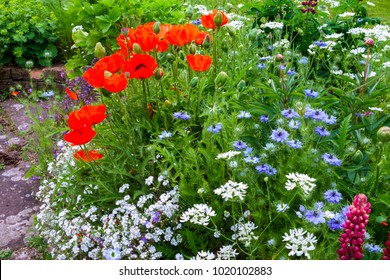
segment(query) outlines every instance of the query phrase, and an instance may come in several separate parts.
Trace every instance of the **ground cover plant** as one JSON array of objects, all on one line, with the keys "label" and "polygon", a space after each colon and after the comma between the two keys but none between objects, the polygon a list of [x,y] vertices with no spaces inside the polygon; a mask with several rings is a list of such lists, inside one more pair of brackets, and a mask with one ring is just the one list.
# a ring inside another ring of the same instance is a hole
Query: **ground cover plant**
[{"label": "ground cover plant", "polygon": [[93,48],[94,58],[83,68],[82,75],[68,84],[62,95],[55,95],[48,120],[34,119],[44,144],[41,161],[32,174],[41,176],[42,183],[37,196],[43,203],[35,225],[46,242],[53,259],[389,259],[390,163],[390,111],[389,95],[390,27],[369,16],[366,1],[309,1],[267,0],[243,4],[213,3],[208,6],[192,3],[184,5],[177,22],[156,19],[118,28],[114,44],[108,45],[97,42]]}]

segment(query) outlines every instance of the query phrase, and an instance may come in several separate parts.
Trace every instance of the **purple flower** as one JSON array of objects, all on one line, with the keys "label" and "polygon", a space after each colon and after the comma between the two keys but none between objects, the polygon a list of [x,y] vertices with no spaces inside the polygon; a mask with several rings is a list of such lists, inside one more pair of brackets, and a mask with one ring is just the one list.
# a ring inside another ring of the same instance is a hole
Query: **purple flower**
[{"label": "purple flower", "polygon": [[256,166],[256,170],[260,173],[264,173],[268,175],[275,175],[277,172],[278,171],[274,168],[267,164],[262,164],[258,166]]},{"label": "purple flower", "polygon": [[326,47],[327,45],[327,43],[320,41],[317,41],[313,42],[313,44],[319,47]]},{"label": "purple flower", "polygon": [[326,115],[326,116],[323,120],[326,124],[331,125],[331,124],[335,124],[337,121],[336,117],[332,115],[328,116],[330,115]]},{"label": "purple flower", "polygon": [[335,204],[339,203],[342,199],[342,195],[336,190],[328,190],[324,193],[324,197],[329,203],[333,203]]},{"label": "purple flower", "polygon": [[272,130],[271,139],[276,142],[285,142],[289,136],[289,133],[283,129],[281,128],[276,129],[278,130]]},{"label": "purple flower", "polygon": [[155,211],[152,219],[151,220],[152,223],[158,223],[160,221],[160,217],[161,213],[159,211]]},{"label": "purple flower", "polygon": [[330,131],[329,133],[324,127],[319,127],[321,126],[315,128],[315,133],[319,135],[325,137],[323,136],[328,136],[330,135]]},{"label": "purple flower", "polygon": [[191,22],[195,25],[200,25],[201,24],[201,20],[199,19],[195,20],[194,20]]},{"label": "purple flower", "polygon": [[179,119],[185,120],[185,121],[190,119],[190,115],[189,117],[188,113],[184,112],[176,112],[173,114],[174,118]]},{"label": "purple flower", "polygon": [[172,137],[172,133],[170,132],[164,131],[159,135],[159,139],[161,140],[163,139]]},{"label": "purple flower", "polygon": [[293,129],[298,129],[301,123],[302,122],[296,121],[298,120],[291,119],[288,124],[289,127]]},{"label": "purple flower", "polygon": [[247,146],[247,144],[241,140],[237,140],[239,141],[235,141],[233,144],[233,147],[237,150],[242,150],[246,148]]},{"label": "purple flower", "polygon": [[338,213],[340,214],[336,214],[333,218],[328,221],[328,224],[331,230],[336,231],[334,230],[339,230],[343,228],[343,225],[345,222],[346,217],[342,214]]},{"label": "purple flower", "polygon": [[120,260],[121,258],[121,253],[119,249],[120,248],[116,248],[112,249],[105,250],[103,254],[106,259],[109,260]]},{"label": "purple flower", "polygon": [[322,159],[327,163],[333,166],[340,166],[341,164],[341,160],[336,157],[335,155],[327,153],[326,153],[322,155]]},{"label": "purple flower", "polygon": [[291,140],[287,141],[287,143],[290,147],[295,149],[302,148],[302,142],[298,140]]},{"label": "purple flower", "polygon": [[252,117],[251,116],[250,112],[242,111],[240,111],[240,112],[237,116],[238,119],[242,119],[244,118],[248,119]]},{"label": "purple flower", "polygon": [[220,131],[222,128],[223,127],[221,123],[217,123],[217,124],[212,125],[207,128],[207,131],[214,133],[214,134],[220,132]]},{"label": "purple flower", "polygon": [[260,116],[260,122],[268,123],[269,119],[267,115],[264,115]]},{"label": "purple flower", "polygon": [[304,92],[307,97],[315,98],[317,97],[319,93],[311,89],[305,89]]},{"label": "purple flower", "polygon": [[325,119],[327,116],[327,114],[325,112],[320,109],[313,109],[309,107],[308,106],[305,110],[305,118],[312,118],[312,119],[321,121]]},{"label": "purple flower", "polygon": [[257,66],[258,69],[261,70],[259,69],[264,69],[266,66],[267,65],[263,63],[259,63]]},{"label": "purple flower", "polygon": [[305,218],[310,222],[316,225],[317,225],[320,223],[325,223],[325,214],[326,213],[322,212],[321,208],[316,208],[318,209],[311,210],[307,210],[305,214]]},{"label": "purple flower", "polygon": [[297,112],[296,113],[294,109],[285,109],[287,110],[283,110],[282,113],[283,116],[288,119],[292,119],[300,116],[299,115]]},{"label": "purple flower", "polygon": [[292,75],[296,74],[296,72],[290,69],[287,71],[287,75],[289,76],[293,76]]},{"label": "purple flower", "polygon": [[254,157],[248,156],[244,158],[244,161],[247,163],[256,164],[260,162],[260,160],[258,156],[252,156]]}]

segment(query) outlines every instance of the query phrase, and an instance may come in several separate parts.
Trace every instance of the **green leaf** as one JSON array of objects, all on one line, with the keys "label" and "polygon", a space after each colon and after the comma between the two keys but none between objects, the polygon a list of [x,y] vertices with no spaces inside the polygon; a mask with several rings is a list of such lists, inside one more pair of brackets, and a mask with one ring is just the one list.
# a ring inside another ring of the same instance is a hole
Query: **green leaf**
[{"label": "green leaf", "polygon": [[352,116],[352,114],[350,114],[341,122],[338,137],[338,154],[340,154],[340,155],[344,153],[347,142],[348,131],[350,123]]}]

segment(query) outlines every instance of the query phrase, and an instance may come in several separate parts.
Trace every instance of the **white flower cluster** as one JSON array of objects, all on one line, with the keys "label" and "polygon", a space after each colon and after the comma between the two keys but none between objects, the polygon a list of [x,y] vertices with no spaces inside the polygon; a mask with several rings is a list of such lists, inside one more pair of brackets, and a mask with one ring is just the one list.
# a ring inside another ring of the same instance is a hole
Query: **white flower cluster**
[{"label": "white flower cluster", "polygon": [[183,240],[177,232],[182,226],[177,221],[179,194],[177,186],[158,197],[152,194],[142,195],[135,202],[131,201],[130,195],[126,193],[130,188],[130,184],[124,184],[119,189],[119,193],[123,195],[115,201],[114,209],[108,209],[101,205],[99,200],[95,199],[93,204],[89,201],[93,198],[98,196],[99,188],[95,186],[88,186],[77,195],[73,195],[70,191],[74,192],[77,188],[72,179],[69,166],[65,164],[73,159],[73,152],[69,147],[64,146],[55,163],[51,165],[51,171],[55,176],[49,180],[44,180],[37,195],[42,204],[40,211],[37,215],[37,222],[36,227],[40,234],[48,242],[53,259],[102,259],[106,258],[139,259],[161,259],[162,253],[157,251],[155,244],[162,243],[176,246]]},{"label": "white flower cluster", "polygon": [[285,187],[287,190],[291,190],[297,187],[301,187],[301,188],[306,195],[308,195],[313,189],[316,185],[315,184],[316,179],[312,178],[305,174],[293,173],[289,173],[289,174],[285,176],[289,179],[286,183]]},{"label": "white flower cluster", "polygon": [[233,240],[237,240],[243,243],[246,247],[250,246],[250,244],[253,240],[257,240],[258,236],[255,235],[254,230],[258,228],[257,227],[251,220],[245,223],[241,217],[238,222],[231,227],[231,230],[235,233],[231,236]]},{"label": "white flower cluster", "polygon": [[341,14],[339,14],[339,17],[345,18],[346,17],[351,17],[355,16],[355,13],[353,12],[345,12]]},{"label": "white flower cluster", "polygon": [[241,152],[239,151],[229,151],[227,152],[218,154],[216,158],[216,160],[221,159],[229,159],[239,154],[241,154]]},{"label": "white flower cluster", "polygon": [[372,28],[363,28],[359,27],[350,29],[347,33],[349,33],[353,35],[364,35],[365,39],[370,38],[376,39],[378,41],[386,41],[390,40],[390,26],[386,25],[382,25],[378,24],[380,25],[376,25]]},{"label": "white flower cluster", "polygon": [[209,206],[205,204],[196,204],[183,213],[180,219],[181,222],[188,222],[201,225],[206,226],[209,224],[210,220],[211,217],[216,216],[216,214],[214,210]]},{"label": "white flower cluster", "polygon": [[340,5],[340,1],[334,0],[323,0],[324,3],[330,5],[331,8],[339,7]]},{"label": "white flower cluster", "polygon": [[191,260],[231,260],[235,258],[238,254],[235,248],[234,250],[232,245],[225,245],[227,246],[222,246],[215,256],[215,254],[214,253],[207,251],[202,251],[198,252],[196,256],[191,258]]},{"label": "white flower cluster", "polygon": [[246,194],[246,190],[249,186],[245,184],[240,182],[235,182],[230,180],[225,184],[223,185],[219,188],[214,190],[214,194],[215,193],[219,195],[226,201],[230,200],[228,199],[233,199],[238,198],[241,200],[243,200]]},{"label": "white flower cluster", "polygon": [[[289,230],[289,234],[287,233],[284,234],[283,239],[284,242],[288,242],[285,247],[290,250],[288,256],[292,256],[296,255],[298,256],[305,255],[310,260],[310,256],[309,251],[311,251],[315,250],[315,245],[314,245],[317,241],[316,237],[311,233],[306,231],[305,231],[301,228],[297,229],[295,228]],[[306,232],[308,234],[305,236]]]},{"label": "white flower cluster", "polygon": [[262,24],[261,27],[262,28],[279,29],[283,29],[284,25],[283,22],[269,22]]}]

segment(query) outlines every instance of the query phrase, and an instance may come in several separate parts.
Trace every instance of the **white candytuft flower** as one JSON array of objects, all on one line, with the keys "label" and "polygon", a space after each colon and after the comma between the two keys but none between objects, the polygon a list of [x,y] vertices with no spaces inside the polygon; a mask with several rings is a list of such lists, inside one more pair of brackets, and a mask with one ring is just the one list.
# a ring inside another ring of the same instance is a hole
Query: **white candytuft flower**
[{"label": "white candytuft flower", "polygon": [[285,187],[287,190],[291,190],[297,187],[301,187],[301,188],[307,196],[308,195],[316,185],[315,184],[316,179],[312,178],[305,174],[293,173],[289,173],[289,174],[285,176],[289,179],[286,183]]},{"label": "white candytuft flower", "polygon": [[[316,237],[311,233],[303,230],[303,228],[299,228],[299,229],[294,228],[289,230],[289,234],[285,233],[283,236],[283,241],[287,243],[285,247],[290,250],[289,254],[287,255],[292,256],[296,255],[299,256],[305,255],[310,260],[310,256],[309,251],[311,251],[315,249],[314,245],[317,241]],[[305,236],[306,232],[308,234]]]},{"label": "white candytuft flower", "polygon": [[207,226],[209,224],[210,220],[211,217],[216,216],[215,212],[212,208],[205,204],[196,204],[191,208],[190,208],[185,212],[181,215],[180,221],[183,222],[190,222],[196,224]]},{"label": "white candytuft flower", "polygon": [[249,187],[246,184],[239,182],[238,183],[230,180],[225,184],[223,185],[219,188],[214,190],[214,194],[215,193],[219,195],[226,201],[237,198],[241,200],[243,200],[246,194],[246,189]]}]

